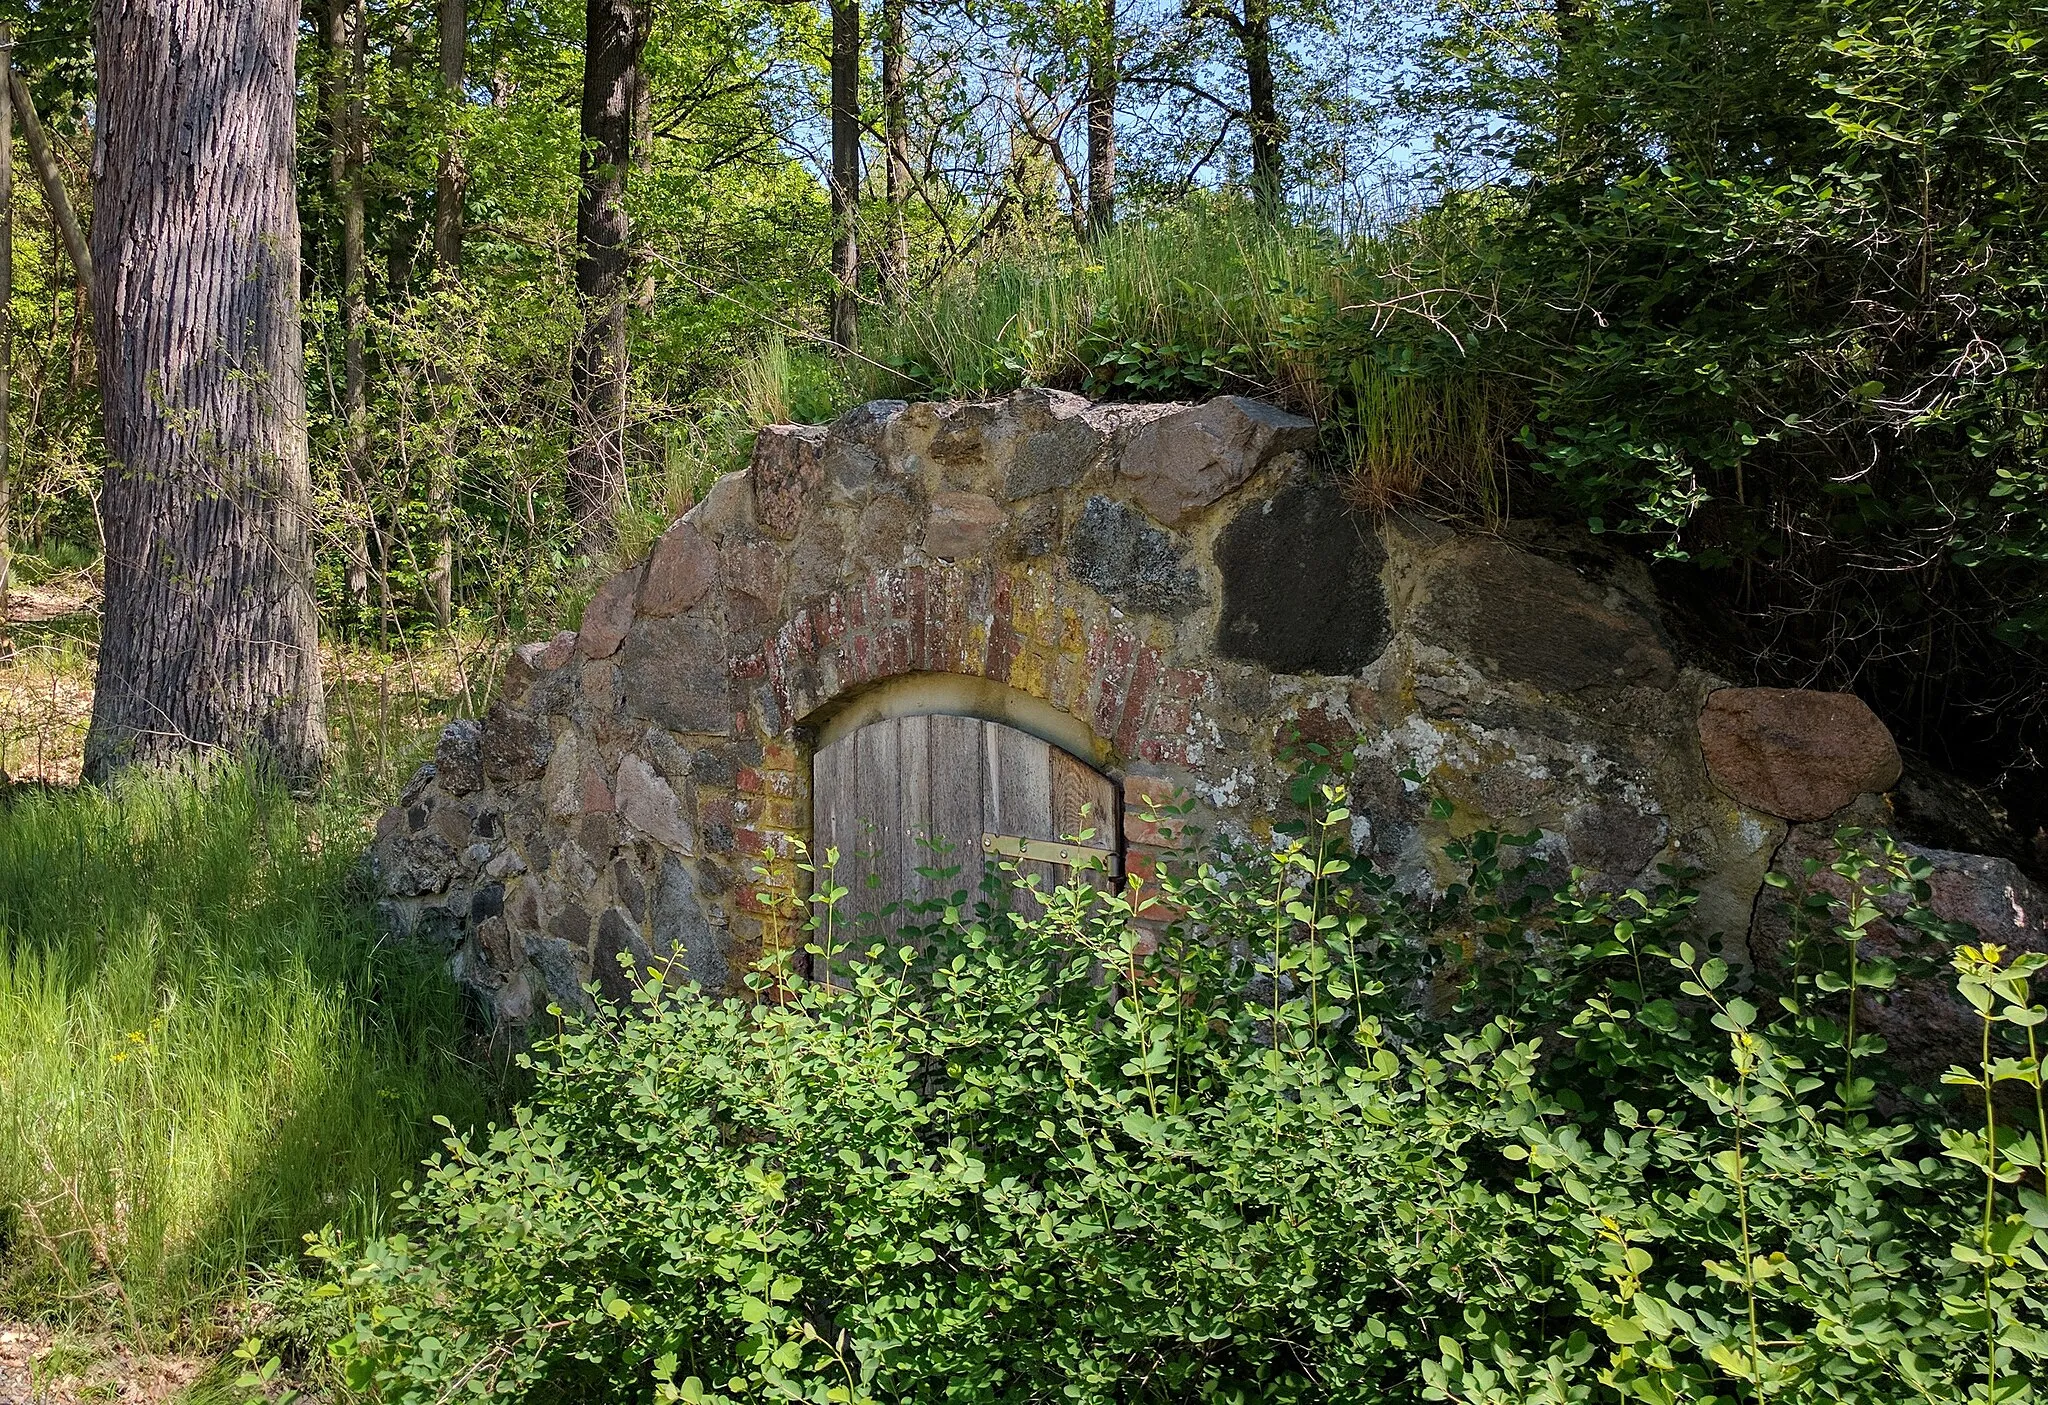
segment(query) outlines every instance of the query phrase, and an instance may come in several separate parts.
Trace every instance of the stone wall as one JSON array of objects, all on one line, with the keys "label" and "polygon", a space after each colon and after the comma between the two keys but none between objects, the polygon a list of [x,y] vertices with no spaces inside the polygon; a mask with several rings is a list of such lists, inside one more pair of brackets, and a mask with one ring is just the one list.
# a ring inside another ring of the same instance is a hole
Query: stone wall
[{"label": "stone wall", "polygon": [[[868,404],[829,427],[774,426],[761,431],[750,471],[725,477],[638,562],[598,589],[577,632],[518,648],[499,699],[482,723],[457,722],[378,828],[373,859],[393,923],[446,945],[457,974],[501,1022],[522,1023],[550,1001],[581,1009],[587,980],[624,993],[617,953],[678,957],[706,987],[728,990],[762,953],[795,943],[782,900],[799,891],[792,846],[809,831],[809,745],[848,709],[932,708],[1008,719],[1078,752],[1122,783],[1132,872],[1159,861],[1167,837],[1145,819],[1147,805],[1177,794],[1197,800],[1196,825],[1256,841],[1287,813],[1287,746],[1297,738],[1356,748],[1354,837],[1418,888],[1438,886],[1437,844],[1485,824],[1542,831],[1543,852],[1610,885],[1653,882],[1665,862],[1706,871],[1701,925],[1746,934],[1764,873],[1790,834],[1891,786],[1900,766],[1889,735],[1862,704],[1846,696],[1729,688],[1677,657],[1644,571],[1584,538],[1532,530],[1471,536],[1416,517],[1362,515],[1308,469],[1309,423],[1234,396],[1200,405],[1104,406],[1059,392],[1025,391],[991,403]],[[2042,916],[2023,877],[2001,869],[2016,935],[2038,942]],[[1433,819],[1409,770],[1453,806],[1449,820]]]}]

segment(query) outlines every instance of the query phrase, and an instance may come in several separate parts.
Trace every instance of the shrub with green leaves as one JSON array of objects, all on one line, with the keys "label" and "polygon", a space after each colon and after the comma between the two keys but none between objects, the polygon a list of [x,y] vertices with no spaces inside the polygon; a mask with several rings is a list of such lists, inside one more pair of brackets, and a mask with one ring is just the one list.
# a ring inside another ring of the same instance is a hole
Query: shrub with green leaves
[{"label": "shrub with green leaves", "polygon": [[[709,1001],[651,972],[627,1010],[564,1028],[534,1055],[535,1097],[506,1127],[449,1146],[405,1200],[413,1230],[358,1245],[318,1238],[326,1278],[299,1306],[326,1324],[351,1386],[373,1399],[948,1401],[2035,1401],[2048,1343],[2048,1218],[2039,1133],[1966,1131],[1879,1113],[1844,1057],[1854,1040],[1865,1073],[1882,1055],[1867,1034],[1845,1037],[1837,966],[1854,899],[1821,912],[1838,950],[1778,979],[1750,978],[1684,936],[1690,893],[1552,891],[1520,838],[1481,834],[1455,847],[1467,879],[1439,899],[1409,896],[1340,845],[1349,818],[1329,787],[1318,823],[1264,851],[1216,859],[1154,891],[1020,890],[1005,911],[964,894],[887,943],[839,930],[844,892],[819,865],[812,960],[852,974],[838,984],[761,971],[751,1000]],[[1987,1017],[1984,1067],[1956,1075],[2040,1086],[2028,965],[1978,951],[1965,982]],[[1926,875],[1896,846],[1845,833],[1844,863],[1924,909]]]}]

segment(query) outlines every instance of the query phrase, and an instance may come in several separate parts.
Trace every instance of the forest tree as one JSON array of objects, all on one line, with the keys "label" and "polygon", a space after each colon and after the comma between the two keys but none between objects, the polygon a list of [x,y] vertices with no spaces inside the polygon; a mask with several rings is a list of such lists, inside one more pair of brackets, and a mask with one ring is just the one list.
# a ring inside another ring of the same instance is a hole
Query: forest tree
[{"label": "forest tree", "polygon": [[184,6],[172,0],[105,0],[95,13],[98,115],[92,244],[94,321],[110,464],[100,505],[105,525],[105,621],[85,764],[88,776],[220,750],[256,750],[292,776],[318,771],[326,741],[308,539],[310,494],[299,300],[299,225],[294,177],[296,5],[279,0]]}]

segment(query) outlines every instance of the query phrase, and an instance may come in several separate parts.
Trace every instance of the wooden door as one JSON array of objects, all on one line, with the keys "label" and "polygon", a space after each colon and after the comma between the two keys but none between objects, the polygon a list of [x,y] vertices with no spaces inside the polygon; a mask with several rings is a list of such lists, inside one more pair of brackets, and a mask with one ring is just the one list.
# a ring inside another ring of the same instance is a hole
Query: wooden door
[{"label": "wooden door", "polygon": [[[960,894],[971,912],[989,865],[1014,863],[1016,872],[995,871],[1004,884],[1036,874],[1041,892],[1049,892],[1084,871],[1056,861],[1062,856],[1099,865],[1089,882],[1111,882],[1120,849],[1118,791],[1114,782],[1056,746],[1007,725],[964,716],[930,714],[872,722],[820,749],[813,760],[813,851],[821,865],[828,847],[841,854],[833,881],[850,889],[837,920],[870,914],[861,934],[872,934],[877,916],[884,934],[935,920],[912,911],[922,903],[950,903]],[[1008,906],[1026,916],[1038,910],[1033,899],[1011,893]]]}]

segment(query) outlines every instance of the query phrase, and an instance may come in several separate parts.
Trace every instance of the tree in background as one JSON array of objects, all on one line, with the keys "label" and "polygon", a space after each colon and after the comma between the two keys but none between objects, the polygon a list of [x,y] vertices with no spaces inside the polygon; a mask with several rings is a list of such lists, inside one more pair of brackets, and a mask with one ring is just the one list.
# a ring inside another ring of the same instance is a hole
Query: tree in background
[{"label": "tree in background", "polygon": [[[365,339],[367,308],[365,177],[367,126],[363,96],[367,29],[365,0],[327,0],[325,15],[326,51],[321,75],[329,146],[329,171],[334,200],[341,213],[341,311],[343,331],[341,473],[354,489],[352,499],[361,502],[361,467],[367,439],[367,377]],[[353,522],[342,533],[342,548],[348,555],[347,590],[358,611],[369,605],[371,569],[368,531]]]},{"label": "tree in background", "polygon": [[651,18],[651,0],[588,0],[581,105],[581,188],[577,208],[576,288],[585,319],[573,362],[578,434],[568,462],[567,499],[580,545],[588,554],[608,544],[627,494],[625,426],[631,258],[627,187],[634,160],[635,117],[642,89],[641,66]]},{"label": "tree in background", "polygon": [[93,306],[110,465],[100,501],[105,525],[105,614],[86,764],[88,776],[220,750],[256,750],[291,775],[317,772],[326,740],[308,542],[309,481],[299,300],[299,224],[294,183],[296,4],[278,0],[184,7],[165,0],[104,0],[95,13],[98,131],[92,226]]},{"label": "tree in background", "polygon": [[1086,150],[1088,181],[1088,224],[1091,234],[1099,237],[1114,225],[1115,213],[1116,111],[1121,62],[1117,21],[1117,0],[1100,0],[1089,15],[1085,39],[1087,131]]},{"label": "tree in background", "polygon": [[883,298],[892,303],[901,302],[907,290],[911,254],[906,210],[911,179],[910,144],[905,90],[908,82],[907,32],[904,0],[881,0],[880,93],[883,121],[886,229],[877,268]]},{"label": "tree in background", "polygon": [[830,0],[829,118],[831,154],[829,176],[833,218],[832,269],[835,281],[831,318],[831,339],[843,351],[854,351],[858,344],[858,289],[860,269],[857,215],[861,182],[861,0]]}]

